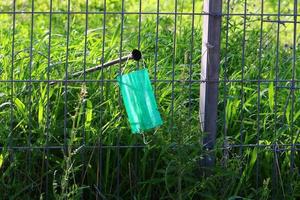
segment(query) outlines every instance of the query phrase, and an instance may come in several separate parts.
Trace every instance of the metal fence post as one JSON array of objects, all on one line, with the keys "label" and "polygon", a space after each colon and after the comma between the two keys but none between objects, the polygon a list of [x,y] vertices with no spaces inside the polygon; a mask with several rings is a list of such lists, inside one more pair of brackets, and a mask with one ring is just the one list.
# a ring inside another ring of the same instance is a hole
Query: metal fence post
[{"label": "metal fence post", "polygon": [[[217,111],[218,89],[219,72],[220,58],[220,46],[221,24],[222,0],[204,0],[204,4],[203,7],[205,15],[203,15],[203,24],[202,47],[201,70],[201,81],[205,81],[200,83],[200,121],[202,130],[205,134],[203,140],[204,149],[208,150],[209,152],[213,149],[216,137],[217,122]],[[210,153],[208,153],[202,161],[202,165],[206,167],[213,166],[215,162],[214,156]]]}]

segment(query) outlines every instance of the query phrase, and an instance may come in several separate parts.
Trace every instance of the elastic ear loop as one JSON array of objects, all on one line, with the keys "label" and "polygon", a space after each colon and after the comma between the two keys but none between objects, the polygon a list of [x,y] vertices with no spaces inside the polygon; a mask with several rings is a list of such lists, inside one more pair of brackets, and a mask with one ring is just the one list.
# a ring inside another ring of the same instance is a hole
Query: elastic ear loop
[{"label": "elastic ear loop", "polygon": [[[143,55],[140,60],[140,61],[142,64],[142,68],[145,69],[146,67],[146,63],[143,57]],[[140,51],[142,55],[144,54]]]},{"label": "elastic ear loop", "polygon": [[[152,140],[148,141],[146,139],[146,134],[145,136],[144,132],[140,133],[142,134],[144,144],[146,145],[152,142]],[[154,135],[157,133],[158,129],[159,128],[156,128],[153,134]]]},{"label": "elastic ear loop", "polygon": [[143,68],[144,70],[146,67],[146,63],[144,59],[142,58],[141,60]]},{"label": "elastic ear loop", "polygon": [[156,134],[159,128],[156,128],[153,134],[153,135],[157,135]]},{"label": "elastic ear loop", "polygon": [[124,66],[121,72],[121,75],[123,75],[123,73],[128,63],[129,59],[129,57],[128,57],[125,64],[124,65]]},{"label": "elastic ear loop", "polygon": [[148,141],[147,142],[146,137],[143,131],[141,134],[142,135],[144,144],[147,145],[151,143],[152,141],[153,140]]}]

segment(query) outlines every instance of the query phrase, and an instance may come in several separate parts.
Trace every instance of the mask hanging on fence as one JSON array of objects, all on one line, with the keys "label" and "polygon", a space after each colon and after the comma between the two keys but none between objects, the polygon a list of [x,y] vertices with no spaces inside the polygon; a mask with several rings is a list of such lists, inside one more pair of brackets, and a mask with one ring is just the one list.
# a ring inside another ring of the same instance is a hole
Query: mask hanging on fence
[{"label": "mask hanging on fence", "polygon": [[153,129],[163,124],[157,105],[154,94],[151,84],[148,71],[146,68],[140,70],[134,71],[127,74],[122,74],[117,77],[117,80],[120,88],[123,101],[126,110],[130,125],[132,134],[140,133],[141,134],[146,131]]}]

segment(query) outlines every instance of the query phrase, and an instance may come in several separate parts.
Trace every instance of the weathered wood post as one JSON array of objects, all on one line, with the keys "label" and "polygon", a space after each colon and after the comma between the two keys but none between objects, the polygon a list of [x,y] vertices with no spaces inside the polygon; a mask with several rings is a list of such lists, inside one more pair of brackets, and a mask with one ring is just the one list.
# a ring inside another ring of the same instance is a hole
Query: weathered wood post
[{"label": "weathered wood post", "polygon": [[[204,148],[207,152],[211,152],[214,147],[216,137],[217,123],[217,111],[218,89],[219,72],[220,58],[220,44],[222,9],[222,0],[204,0],[204,13],[206,13],[203,17],[203,24],[202,47],[201,72],[201,78],[204,82],[201,83],[200,88],[200,121],[202,130],[204,134],[203,142]],[[214,157],[212,153],[208,153],[202,160],[202,166],[206,167],[213,166],[215,162]]]}]

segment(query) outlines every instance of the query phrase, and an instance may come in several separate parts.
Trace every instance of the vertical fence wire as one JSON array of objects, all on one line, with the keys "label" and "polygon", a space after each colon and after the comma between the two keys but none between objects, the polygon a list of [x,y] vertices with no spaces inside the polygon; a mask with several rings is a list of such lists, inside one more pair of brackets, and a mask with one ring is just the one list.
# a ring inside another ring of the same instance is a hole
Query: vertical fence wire
[{"label": "vertical fence wire", "polygon": [[243,151],[244,137],[244,111],[243,113],[244,107],[244,98],[245,93],[244,89],[245,63],[245,57],[246,39],[246,32],[247,14],[247,0],[244,0],[244,4],[243,9],[244,13],[243,18],[243,35],[242,44],[242,48],[241,73],[241,80],[240,101],[241,101],[240,106],[240,110],[242,111],[240,115],[241,126],[240,127],[240,155],[242,158]]},{"label": "vertical fence wire", "polygon": [[[11,82],[10,87],[10,95],[11,97],[10,102],[11,100],[10,109],[10,130],[8,142],[9,156],[10,162],[11,164],[14,160],[14,150],[10,148],[13,146],[13,141],[14,126],[13,122],[14,120],[14,109],[13,105],[14,99],[14,82]],[[10,80],[14,80],[14,76],[15,58],[15,41],[16,23],[16,0],[13,0],[13,7],[12,26],[12,44],[11,57],[12,55],[11,61],[11,65]],[[12,172],[9,174],[12,176],[15,174]]]},{"label": "vertical fence wire", "polygon": [[[97,172],[97,180],[96,193],[96,197],[97,199],[101,199],[100,193],[101,195],[102,191],[102,175],[103,155],[102,142],[103,144],[102,138],[103,130],[101,125],[100,130],[100,135],[98,141],[98,153]],[[105,59],[105,47],[106,39],[105,41],[106,35],[106,6],[107,8],[106,0],[103,0],[103,11],[102,30],[102,40],[101,57],[101,61],[102,67],[104,67],[103,66]],[[103,96],[104,88],[104,73],[102,68],[100,78],[100,97],[101,98],[99,100],[101,104],[104,100],[104,94]],[[101,107],[100,109],[100,123],[102,126],[103,122],[103,111]]]},{"label": "vertical fence wire", "polygon": [[[262,70],[262,54],[263,36],[263,22],[264,4],[264,0],[261,0],[261,10],[260,23],[259,46],[259,53],[258,57],[259,61],[258,77],[257,96],[257,127],[256,140],[256,144],[259,145],[260,135],[261,123],[260,125],[261,105],[260,107],[261,101],[261,82],[260,82]],[[259,174],[260,156],[260,151],[259,151],[257,156],[256,169],[256,189],[258,189],[259,178]]]},{"label": "vertical fence wire", "polygon": [[[46,74],[47,80],[47,93],[46,112],[47,115],[46,120],[46,139],[45,143],[46,149],[46,160],[45,158],[46,164],[46,172],[49,170],[49,161],[48,163],[49,156],[49,152],[48,145],[49,141],[50,123],[51,110],[50,109],[50,74],[51,56],[51,52],[52,32],[52,18],[53,4],[53,0],[50,0],[49,21],[49,31],[48,44],[47,63],[47,76]],[[50,174],[46,173],[46,186],[45,198],[48,199],[48,189],[49,175]]]},{"label": "vertical fence wire", "polygon": [[65,68],[64,89],[63,88],[64,94],[64,140],[65,152],[65,156],[69,155],[68,154],[69,149],[68,140],[67,123],[68,123],[67,119],[68,113],[68,109],[67,105],[68,101],[68,81],[67,83],[68,77],[69,58],[69,54],[70,36],[70,21],[71,19],[70,0],[68,0],[67,3],[67,18],[66,42],[66,59]]},{"label": "vertical fence wire", "polygon": [[154,67],[154,89],[155,97],[157,94],[157,76],[158,54],[159,45],[158,44],[159,36],[159,32],[160,16],[160,0],[157,0],[156,3],[157,3],[156,12],[157,12],[156,17],[155,34],[155,50]]},{"label": "vertical fence wire", "polygon": [[227,73],[228,69],[228,52],[229,30],[230,10],[230,0],[227,0],[226,5],[226,19],[225,32],[226,30],[225,39],[225,50],[223,70],[224,82],[223,94],[224,96],[224,105],[223,103],[224,109],[224,114],[223,118],[224,122],[223,129],[224,129],[223,136],[223,143],[224,149],[223,154],[224,166],[228,165],[227,164],[228,154],[228,148],[227,129],[227,109],[226,111],[227,104],[228,92],[227,83],[228,77]]},{"label": "vertical fence wire", "polygon": [[[195,25],[195,0],[192,0],[192,8],[191,25],[191,34],[190,45],[191,45],[189,55],[188,55],[190,60],[189,61],[189,84],[188,89],[189,93],[188,97],[189,99],[188,103],[189,101],[188,108],[189,106],[188,117],[188,118],[191,123],[192,111],[192,81],[193,65],[193,61],[194,43]],[[191,124],[188,125],[191,126]]]},{"label": "vertical fence wire", "polygon": [[[121,135],[120,131],[118,131],[117,140],[117,178],[117,183],[116,187],[117,193],[117,197],[119,200],[120,196],[120,176],[121,176],[120,172],[121,164],[120,145]],[[121,25],[120,38],[119,55],[120,61],[123,54],[122,52],[123,50],[123,40],[125,18],[125,0],[122,0],[122,5],[121,10],[122,8],[121,18],[121,22],[120,27]],[[118,96],[118,101],[119,105],[122,104],[121,101],[121,95],[119,91]],[[119,75],[121,75],[122,71],[122,65],[120,62],[119,67]]]},{"label": "vertical fence wire", "polygon": [[[28,125],[29,129],[28,140],[28,146],[30,146],[31,148],[32,143],[31,139],[32,135],[32,128],[33,130],[32,123],[32,76],[33,58],[33,42],[34,24],[34,1],[32,1],[31,5],[31,9],[32,13],[31,16],[31,20],[30,39],[30,50],[29,57],[30,55],[29,68],[29,85],[26,87],[28,87],[29,95],[28,105],[29,111],[29,120]],[[31,153],[30,148],[27,153],[28,153],[28,157],[27,164],[28,170],[31,170]]]},{"label": "vertical fence wire", "polygon": [[[277,122],[278,115],[277,117],[278,103],[277,99],[278,91],[278,82],[279,74],[278,76],[279,68],[279,45],[280,39],[279,35],[280,31],[280,23],[277,23],[276,36],[276,52],[275,71],[275,83],[274,102],[274,130],[275,138],[277,138],[277,134],[278,133],[277,129],[277,125],[278,121]],[[277,149],[277,143],[278,143],[277,139],[276,140],[274,143],[273,151],[274,151],[273,159],[272,176],[272,197],[273,199],[276,195],[275,192],[278,185],[278,169],[277,162],[278,164]],[[277,16],[277,20],[280,21],[280,20],[281,0],[278,0],[277,9],[278,9]]]},{"label": "vertical fence wire", "polygon": [[[86,75],[87,55],[87,47],[88,49],[87,43],[88,31],[89,23],[88,25],[89,19],[89,14],[88,16],[89,11],[88,6],[89,8],[89,0],[86,0],[85,3],[85,16],[84,45],[83,67],[83,71],[84,71],[83,75],[83,79],[84,83],[82,87],[81,85],[81,89],[82,101],[81,99],[83,110],[83,115],[82,117],[84,122],[85,120],[85,116],[87,103],[86,98],[87,93],[86,88],[87,86],[85,82],[86,82]],[[82,144],[84,148],[81,154],[83,163],[82,172],[81,184],[83,185],[83,188],[85,184],[86,186],[86,175],[88,168],[87,163],[88,159],[84,158],[88,155],[86,152],[85,145],[86,147],[86,134],[85,125],[83,125],[82,130]],[[87,197],[87,193],[85,189],[84,192],[81,198],[84,199],[88,198]],[[91,152],[87,152],[92,154],[90,155],[92,156],[94,152],[94,150]]]},{"label": "vertical fence wire", "polygon": [[174,7],[174,21],[173,38],[173,42],[172,59],[172,76],[171,87],[172,85],[171,92],[171,112],[170,110],[171,116],[171,127],[170,127],[172,131],[171,132],[172,134],[174,127],[174,101],[175,95],[174,97],[175,89],[175,75],[176,51],[176,42],[177,24],[177,12],[178,2],[179,1],[175,0]]},{"label": "vertical fence wire", "polygon": [[297,32],[297,15],[298,1],[296,0],[294,0],[293,11],[293,35],[292,50],[293,48],[292,55],[292,71],[291,90],[292,95],[291,104],[291,146],[292,144],[291,153],[291,168],[292,174],[293,176],[294,168],[294,155],[295,151],[294,142],[294,131],[295,129],[294,124],[294,120],[295,100],[295,88],[296,68],[296,52]]}]

